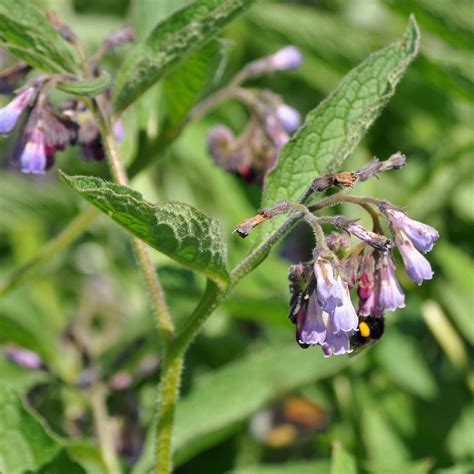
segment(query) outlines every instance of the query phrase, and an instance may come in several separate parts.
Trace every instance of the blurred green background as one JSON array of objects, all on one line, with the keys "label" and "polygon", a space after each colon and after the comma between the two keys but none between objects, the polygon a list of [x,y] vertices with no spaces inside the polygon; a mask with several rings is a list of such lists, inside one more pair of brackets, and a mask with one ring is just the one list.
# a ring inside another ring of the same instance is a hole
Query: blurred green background
[{"label": "blurred green background", "polygon": [[[288,319],[287,266],[311,255],[311,234],[298,227],[272,255],[234,290],[230,299],[213,314],[187,354],[175,435],[177,473],[293,474],[330,472],[331,445],[336,441],[356,458],[358,473],[474,473],[474,374],[470,365],[474,335],[472,236],[474,231],[473,148],[474,61],[472,56],[474,5],[471,1],[310,0],[259,2],[224,32],[227,65],[222,78],[208,90],[223,84],[247,62],[291,43],[303,50],[304,64],[296,71],[278,73],[252,83],[273,90],[304,115],[333,90],[343,75],[374,50],[400,37],[410,12],[415,13],[422,32],[421,52],[402,80],[392,100],[343,169],[357,169],[375,155],[383,160],[399,149],[408,157],[408,166],[358,186],[354,193],[387,199],[406,208],[411,217],[437,227],[442,237],[429,257],[435,271],[434,279],[417,288],[402,271],[398,275],[407,293],[407,309],[386,315],[386,332],[380,343],[355,358],[322,359],[319,348],[301,350],[294,341],[294,328]],[[95,443],[88,388],[91,380],[104,380],[109,390],[107,401],[114,423],[114,437],[126,472],[147,472],[151,457],[146,442],[153,415],[160,360],[160,343],[127,235],[102,215],[74,244],[51,260],[33,277],[0,300],[0,348],[19,346],[38,352],[49,370],[30,371],[13,364],[0,351],[0,379],[20,392],[57,435],[71,440],[67,452],[91,474],[106,472]],[[229,246],[230,265],[237,263],[251,247],[251,238],[242,241],[230,232],[238,222],[256,213],[261,192],[216,167],[206,153],[206,129],[220,122],[240,131],[248,118],[243,106],[229,101],[201,120],[188,126],[167,150],[155,150],[154,164],[132,183],[149,201],[178,200],[192,204],[222,221]],[[74,147],[59,155],[55,168],[44,178],[23,177],[7,163],[11,141],[3,139],[0,184],[0,278],[31,257],[85,206],[56,176],[56,170],[107,177],[106,164],[80,160]],[[47,9],[54,9],[78,33],[88,52],[93,52],[107,32],[132,23],[140,38],[160,18],[186,2],[150,0],[44,0],[36,3]],[[130,162],[146,139],[156,134],[165,105],[161,86],[152,89],[124,115],[125,141],[120,145],[124,159]],[[177,325],[182,324],[198,300],[205,281],[153,251]],[[112,73],[127,50],[107,56],[107,67]],[[332,210],[365,219],[356,208],[345,207]]]}]

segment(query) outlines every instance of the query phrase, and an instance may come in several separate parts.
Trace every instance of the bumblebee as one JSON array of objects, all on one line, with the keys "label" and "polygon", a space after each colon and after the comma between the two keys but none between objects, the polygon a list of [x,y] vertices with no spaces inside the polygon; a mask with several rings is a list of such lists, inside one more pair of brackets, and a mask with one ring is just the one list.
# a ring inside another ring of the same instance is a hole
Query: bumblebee
[{"label": "bumblebee", "polygon": [[358,331],[350,338],[350,345],[353,351],[350,356],[356,355],[375,343],[381,338],[384,332],[384,320],[383,316],[377,318],[368,316],[370,317],[359,317]]}]

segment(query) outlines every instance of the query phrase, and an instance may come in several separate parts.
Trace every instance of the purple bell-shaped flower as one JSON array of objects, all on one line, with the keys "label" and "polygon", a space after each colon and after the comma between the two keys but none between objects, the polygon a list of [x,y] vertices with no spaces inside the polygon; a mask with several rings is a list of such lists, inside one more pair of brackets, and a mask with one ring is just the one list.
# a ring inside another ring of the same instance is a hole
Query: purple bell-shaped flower
[{"label": "purple bell-shaped flower", "polygon": [[25,108],[29,106],[36,94],[37,90],[35,87],[27,87],[17,94],[15,98],[2,108],[0,108],[0,134],[6,135],[10,133],[14,128],[21,114]]}]

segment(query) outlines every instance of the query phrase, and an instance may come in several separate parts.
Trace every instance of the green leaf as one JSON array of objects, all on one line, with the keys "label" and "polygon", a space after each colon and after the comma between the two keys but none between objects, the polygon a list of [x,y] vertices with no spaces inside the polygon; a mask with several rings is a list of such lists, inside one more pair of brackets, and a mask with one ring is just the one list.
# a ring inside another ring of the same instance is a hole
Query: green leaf
[{"label": "green leaf", "polygon": [[[372,466],[370,463],[366,465],[366,469],[368,473],[373,474],[401,474],[399,473],[408,474],[428,474],[432,472],[432,467],[433,461],[430,459],[425,459],[409,463],[404,463],[400,465],[383,467],[377,466],[378,465]],[[438,474],[438,471],[435,472]]]},{"label": "green leaf", "polygon": [[138,40],[141,41],[146,38],[158,22],[163,20],[173,12],[184,7],[190,0],[161,0],[158,2],[155,0],[135,0],[131,3],[133,24]]},{"label": "green leaf", "polygon": [[370,471],[375,473],[388,472],[405,472],[397,468],[405,464],[409,457],[409,451],[393,428],[387,421],[377,406],[375,401],[366,400],[366,408],[363,410],[361,418],[362,426],[362,438],[365,444],[371,467]]},{"label": "green leaf", "polygon": [[456,8],[453,8],[453,2],[450,0],[438,0],[434,2],[429,0],[419,0],[416,2],[399,2],[395,0],[386,0],[386,3],[392,8],[400,12],[404,15],[415,13],[423,30],[429,31],[453,45],[467,50],[471,50],[474,39],[472,16],[472,2],[469,0],[456,0]]},{"label": "green leaf", "polygon": [[166,111],[166,127],[176,126],[184,119],[190,109],[197,101],[205,88],[213,78],[219,66],[222,55],[221,52],[221,45],[219,41],[213,40],[201,49],[191,54],[186,61],[181,64],[164,79],[163,89]]},{"label": "green leaf", "polygon": [[57,87],[64,91],[72,94],[81,96],[94,97],[103,92],[109,87],[111,83],[111,79],[108,74],[104,74],[101,76],[93,79],[70,82],[62,82],[58,83]]},{"label": "green leaf", "polygon": [[416,341],[405,334],[401,334],[392,330],[383,338],[383,344],[379,344],[374,349],[374,353],[377,359],[387,373],[396,384],[410,392],[424,399],[432,399],[438,392],[437,386],[429,367],[416,345]]},{"label": "green leaf", "polygon": [[333,447],[331,469],[330,474],[357,474],[357,468],[356,463],[354,457],[345,450],[339,443],[335,443]]},{"label": "green leaf", "polygon": [[133,102],[144,92],[161,78],[168,70],[170,66],[175,65],[187,55],[203,46],[206,42],[253,2],[253,0],[198,0],[171,15],[156,26],[143,43],[139,44],[132,52],[119,70],[114,90],[113,103],[114,111],[120,112]]},{"label": "green leaf", "polygon": [[[303,351],[294,343],[284,346],[270,347],[217,370],[203,380],[186,396],[179,401],[176,412],[173,444],[175,451],[175,463],[180,464],[233,432],[255,412],[273,400],[299,387],[331,376],[346,367],[348,360],[344,358],[324,358],[319,350]],[[152,455],[152,444],[150,443],[134,474],[141,474],[149,471]]]},{"label": "green leaf", "polygon": [[8,49],[10,53],[35,67],[48,72],[61,72],[68,71],[73,73],[76,69],[76,62],[70,46],[66,42],[53,28],[44,16],[34,5],[31,0],[1,0],[0,5],[0,46]]},{"label": "green leaf", "polygon": [[462,460],[466,461],[474,458],[474,447],[473,443],[474,437],[474,404],[472,402],[463,408],[463,410],[449,432],[447,436],[446,442],[448,449],[454,458],[459,461]]},{"label": "green leaf", "polygon": [[[315,109],[308,114],[304,124],[282,150],[275,168],[267,175],[262,207],[268,207],[281,200],[299,201],[318,174],[338,170],[344,161],[354,149],[395,91],[396,86],[409,64],[417,54],[419,42],[419,33],[415,18],[411,17],[404,37],[399,41],[374,53],[344,77],[335,91]],[[280,225],[283,218],[277,218],[262,227],[260,234],[261,241]]]},{"label": "green leaf", "polygon": [[56,358],[58,349],[56,336],[48,323],[47,319],[38,307],[24,292],[16,292],[0,300],[0,340],[4,340],[15,343],[22,347],[26,348],[38,353],[45,362],[49,364],[53,362]]},{"label": "green leaf", "polygon": [[46,371],[38,370],[31,370],[20,366],[4,358],[0,358],[0,379],[2,383],[16,390],[21,393],[25,392],[36,385],[50,381],[51,377]]},{"label": "green leaf", "polygon": [[329,463],[323,459],[322,461],[304,462],[278,463],[272,463],[241,467],[231,471],[229,474],[317,474],[329,474],[330,470]]},{"label": "green leaf", "polygon": [[22,474],[26,471],[40,472],[40,468],[54,458],[61,451],[61,444],[45,427],[42,421],[28,409],[24,406],[20,398],[15,391],[4,386],[0,386],[0,405],[2,409],[2,415],[0,419],[0,472],[11,474]]},{"label": "green leaf", "polygon": [[67,451],[63,449],[52,461],[45,465],[39,470],[33,472],[29,471],[25,474],[87,474],[87,471],[81,466],[72,460],[69,455]]},{"label": "green leaf", "polygon": [[202,273],[214,281],[221,287],[226,287],[229,281],[229,277],[226,267],[226,249],[220,225],[217,221],[211,218],[189,205],[177,202],[167,202],[155,205],[143,200],[141,194],[129,188],[104,181],[98,178],[83,176],[77,176],[73,177],[62,174],[63,180],[83,197],[102,211],[136,237],[142,240],[150,246],[189,268]]}]

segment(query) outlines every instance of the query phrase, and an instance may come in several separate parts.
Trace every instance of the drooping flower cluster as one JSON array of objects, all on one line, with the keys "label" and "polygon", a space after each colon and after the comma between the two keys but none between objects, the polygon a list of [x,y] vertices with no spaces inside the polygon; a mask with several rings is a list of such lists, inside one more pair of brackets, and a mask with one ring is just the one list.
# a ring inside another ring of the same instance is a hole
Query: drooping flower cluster
[{"label": "drooping flower cluster", "polygon": [[[363,231],[351,224],[341,226],[353,235],[363,240],[366,245],[350,247],[348,240],[338,233],[331,234],[328,239],[331,249],[321,250],[321,246],[316,250],[312,272],[308,272],[309,263],[290,267],[290,288],[293,294],[291,304],[290,318],[296,325],[296,338],[301,347],[305,348],[311,345],[320,345],[326,356],[351,353],[353,340],[371,336],[368,322],[383,318],[384,314],[405,307],[405,295],[396,276],[396,265],[391,249],[391,242],[379,233],[376,239],[372,232]],[[387,218],[396,246],[400,253],[408,276],[417,284],[432,278],[433,273],[429,261],[418,251],[429,252],[440,234],[431,226],[411,219],[401,210],[383,201],[378,207]],[[355,286],[359,302],[357,312],[351,300],[350,290]],[[334,225],[345,224],[340,218],[334,218]],[[336,260],[335,250],[345,256]],[[294,282],[298,277],[300,281],[298,288]]]},{"label": "drooping flower cluster", "polygon": [[[381,337],[384,330],[384,314],[405,307],[405,295],[396,275],[396,261],[393,254],[394,246],[399,250],[408,277],[419,285],[425,280],[431,279],[433,274],[430,263],[422,254],[431,251],[440,234],[433,227],[409,218],[404,211],[385,201],[336,193],[309,206],[287,201],[280,202],[238,225],[235,230],[243,239],[258,225],[278,215],[290,212],[299,213],[313,228],[317,242],[312,261],[293,265],[289,269],[290,293],[290,319],[296,326],[296,340],[301,347],[306,348],[312,345],[320,345],[326,357],[358,351]],[[406,157],[398,152],[382,162],[376,158],[363,168],[354,172],[345,172],[325,175],[316,179],[311,186],[312,192],[321,192],[335,186],[349,187],[387,170],[403,168]],[[373,231],[369,231],[355,221],[342,216],[314,216],[313,212],[343,201],[358,204],[371,215],[374,225]],[[393,239],[388,238],[384,233],[380,220],[382,216],[386,219]],[[339,229],[326,236],[320,224],[329,224]],[[351,246],[350,236],[356,237],[360,242]],[[356,305],[352,302],[351,291],[358,300]]]},{"label": "drooping flower cluster", "polygon": [[247,126],[237,138],[227,126],[218,125],[209,130],[208,141],[208,150],[216,164],[228,171],[237,174],[248,182],[262,184],[266,172],[274,166],[279,153],[284,144],[288,141],[291,133],[299,128],[301,121],[300,115],[297,110],[284,103],[281,97],[267,90],[241,88],[240,84],[246,80],[276,71],[295,69],[301,64],[302,58],[301,52],[295,46],[288,46],[271,55],[250,63],[239,73],[228,88],[229,96],[233,97],[245,104],[251,112],[251,116]]},{"label": "drooping flower cluster", "polygon": [[[16,89],[19,83],[25,79],[33,67],[21,62],[0,73],[0,94],[14,94],[14,98],[0,109],[0,134],[9,135],[18,127],[17,139],[13,151],[12,162],[18,166],[23,173],[43,174],[53,165],[55,152],[64,150],[68,145],[78,144],[84,157],[100,160],[105,157],[98,128],[90,112],[82,102],[67,100],[56,109],[47,98],[52,86],[57,82],[71,79],[66,75],[55,74],[39,76],[28,81],[23,87]],[[107,36],[98,52],[92,58],[88,66],[93,74],[100,74],[99,61],[104,54],[119,45],[133,40],[133,33],[129,27],[122,31]],[[60,23],[56,16],[51,16],[49,20],[55,28],[67,41],[74,42],[76,37],[69,27]],[[106,91],[103,95],[103,102],[106,113],[111,114],[110,92]],[[113,127],[117,140],[122,138],[121,123],[118,119]]]}]

